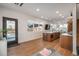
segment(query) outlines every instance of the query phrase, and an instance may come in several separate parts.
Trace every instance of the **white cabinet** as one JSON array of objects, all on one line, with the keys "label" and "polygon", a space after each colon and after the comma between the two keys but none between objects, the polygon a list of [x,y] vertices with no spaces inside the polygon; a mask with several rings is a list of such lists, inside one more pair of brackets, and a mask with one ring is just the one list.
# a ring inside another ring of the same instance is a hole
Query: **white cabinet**
[{"label": "white cabinet", "polygon": [[3,39],[4,40],[0,40],[0,56],[7,56],[7,40]]}]

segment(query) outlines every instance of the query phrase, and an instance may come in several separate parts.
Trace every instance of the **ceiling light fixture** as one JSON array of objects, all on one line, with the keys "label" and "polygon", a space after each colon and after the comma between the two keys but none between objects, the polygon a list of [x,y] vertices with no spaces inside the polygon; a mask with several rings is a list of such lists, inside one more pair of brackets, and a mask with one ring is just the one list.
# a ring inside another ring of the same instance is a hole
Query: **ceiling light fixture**
[{"label": "ceiling light fixture", "polygon": [[38,12],[41,10],[38,8],[35,10]]},{"label": "ceiling light fixture", "polygon": [[59,16],[62,16],[62,14],[59,14]]},{"label": "ceiling light fixture", "polygon": [[64,16],[61,17],[64,18]]},{"label": "ceiling light fixture", "polygon": [[57,15],[59,12],[60,11],[56,11]]}]

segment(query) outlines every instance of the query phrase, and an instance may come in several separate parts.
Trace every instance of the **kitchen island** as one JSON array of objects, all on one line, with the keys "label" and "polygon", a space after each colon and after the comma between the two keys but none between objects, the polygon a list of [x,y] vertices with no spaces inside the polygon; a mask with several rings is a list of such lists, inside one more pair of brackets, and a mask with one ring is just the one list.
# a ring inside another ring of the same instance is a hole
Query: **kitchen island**
[{"label": "kitchen island", "polygon": [[43,40],[51,42],[52,41],[60,38],[60,32],[44,32],[43,35]]}]

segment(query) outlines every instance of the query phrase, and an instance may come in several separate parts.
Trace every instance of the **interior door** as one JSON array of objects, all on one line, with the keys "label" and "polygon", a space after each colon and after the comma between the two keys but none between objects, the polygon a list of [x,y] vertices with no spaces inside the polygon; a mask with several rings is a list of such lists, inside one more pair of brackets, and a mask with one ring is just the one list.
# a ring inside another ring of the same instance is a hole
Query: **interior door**
[{"label": "interior door", "polygon": [[5,37],[7,39],[8,45],[12,45],[13,44],[18,43],[18,23],[17,19],[10,18],[6,17],[3,17],[3,28],[4,32],[3,33],[3,37]]}]

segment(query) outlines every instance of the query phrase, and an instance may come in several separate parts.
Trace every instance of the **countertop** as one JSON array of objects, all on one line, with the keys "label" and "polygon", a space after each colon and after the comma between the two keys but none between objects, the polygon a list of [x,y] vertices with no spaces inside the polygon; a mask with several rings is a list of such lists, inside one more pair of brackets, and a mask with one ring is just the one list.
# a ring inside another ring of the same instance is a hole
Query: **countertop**
[{"label": "countertop", "polygon": [[73,36],[71,34],[67,33],[63,33],[60,35],[71,36]]}]

